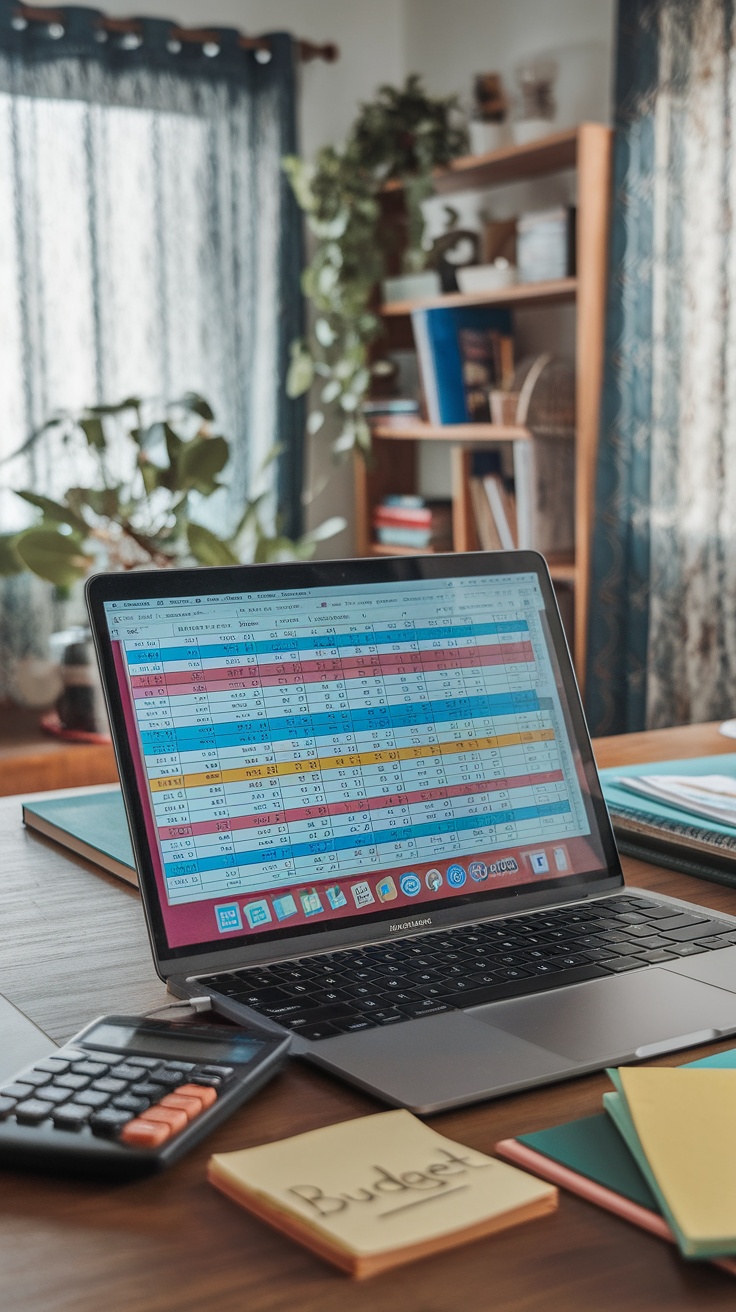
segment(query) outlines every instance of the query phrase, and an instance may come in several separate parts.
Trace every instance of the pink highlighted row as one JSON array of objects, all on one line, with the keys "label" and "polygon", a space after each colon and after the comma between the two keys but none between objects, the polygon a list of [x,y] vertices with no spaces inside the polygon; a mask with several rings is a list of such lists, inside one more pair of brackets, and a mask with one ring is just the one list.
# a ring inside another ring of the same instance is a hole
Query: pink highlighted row
[{"label": "pink highlighted row", "polygon": [[253,664],[132,676],[131,683],[136,697],[141,689],[165,689],[168,696],[190,693],[196,684],[199,690],[218,690],[225,686],[267,687],[350,679],[364,677],[385,677],[400,674],[525,663],[534,660],[531,643],[506,644],[503,651],[498,644],[488,646],[427,652],[394,653],[387,659],[370,657],[341,660],[292,662],[272,666],[272,673],[264,674],[265,667]]},{"label": "pink highlighted row", "polygon": [[256,815],[235,816],[215,821],[202,821],[191,824],[162,826],[157,829],[161,841],[185,837],[250,828],[256,828],[363,811],[435,801],[457,796],[465,796],[553,783],[564,781],[562,770],[556,770],[462,784],[392,794],[388,796],[349,800],[267,812]]}]

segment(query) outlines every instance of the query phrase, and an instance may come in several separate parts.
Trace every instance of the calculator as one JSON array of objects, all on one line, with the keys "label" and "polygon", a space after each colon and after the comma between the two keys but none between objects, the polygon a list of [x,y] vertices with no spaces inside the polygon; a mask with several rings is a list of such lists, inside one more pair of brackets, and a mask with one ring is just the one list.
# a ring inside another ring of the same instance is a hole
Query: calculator
[{"label": "calculator", "polygon": [[192,1026],[131,1016],[103,1016],[92,1022],[61,1048],[28,1067],[0,1087],[0,1166],[108,1176],[132,1176],[160,1170],[177,1161],[267,1082],[284,1064],[291,1037],[260,1029],[210,1025]]}]

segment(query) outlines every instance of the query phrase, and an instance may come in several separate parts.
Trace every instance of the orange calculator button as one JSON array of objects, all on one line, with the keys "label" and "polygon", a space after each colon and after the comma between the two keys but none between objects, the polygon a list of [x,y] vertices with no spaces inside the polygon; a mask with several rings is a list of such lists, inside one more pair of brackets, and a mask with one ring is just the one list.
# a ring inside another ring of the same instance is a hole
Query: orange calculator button
[{"label": "orange calculator button", "polygon": [[204,1110],[204,1106],[201,1100],[193,1096],[181,1095],[177,1093],[170,1093],[161,1099],[159,1105],[163,1107],[177,1108],[184,1111],[190,1121],[194,1119]]},{"label": "orange calculator button", "polygon": [[211,1087],[192,1084],[186,1084],[176,1088],[173,1092],[178,1095],[198,1098],[205,1109],[209,1107],[217,1100],[217,1093],[215,1089]]},{"label": "orange calculator button", "polygon": [[141,1118],[137,1118],[128,1122],[123,1128],[119,1136],[119,1141],[132,1147],[149,1148],[157,1148],[167,1141],[171,1136],[173,1131],[169,1124],[150,1122]]},{"label": "orange calculator button", "polygon": [[160,1104],[156,1104],[146,1110],[141,1119],[147,1122],[152,1122],[169,1126],[172,1133],[177,1133],[186,1128],[190,1118],[185,1111],[171,1107],[165,1107]]}]

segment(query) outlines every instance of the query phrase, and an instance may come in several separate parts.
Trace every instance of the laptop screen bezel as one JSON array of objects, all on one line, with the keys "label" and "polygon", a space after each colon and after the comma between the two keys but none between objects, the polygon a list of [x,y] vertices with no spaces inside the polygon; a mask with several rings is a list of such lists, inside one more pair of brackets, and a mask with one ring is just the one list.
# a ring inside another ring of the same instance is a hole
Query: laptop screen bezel
[{"label": "laptop screen bezel", "polygon": [[[87,582],[85,594],[100,667],[155,967],[161,978],[219,970],[384,939],[397,932],[435,929],[615,890],[623,884],[623,874],[601,788],[575,676],[550,577],[544,558],[535,552],[521,551],[336,560],[93,575]],[[143,810],[106,617],[105,603],[219,593],[252,592],[415,581],[519,573],[535,573],[543,596],[553,655],[558,667],[572,745],[577,748],[604,862],[599,871],[491,892],[472,892],[443,907],[422,905],[413,916],[387,909],[341,921],[336,927],[311,925],[299,934],[283,929],[267,936],[172,949],[168,944]]]}]

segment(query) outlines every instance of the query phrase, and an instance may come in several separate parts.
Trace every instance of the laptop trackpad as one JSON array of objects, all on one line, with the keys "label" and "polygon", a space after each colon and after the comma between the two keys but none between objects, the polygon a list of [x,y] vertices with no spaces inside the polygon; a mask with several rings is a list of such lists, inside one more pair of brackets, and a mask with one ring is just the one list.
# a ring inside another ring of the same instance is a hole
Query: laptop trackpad
[{"label": "laptop trackpad", "polygon": [[570,988],[494,1004],[471,1011],[474,1018],[587,1065],[656,1055],[642,1050],[661,1044],[663,1051],[718,1037],[719,1032],[736,1030],[736,994],[673,973],[665,969],[652,969],[583,983]]}]

